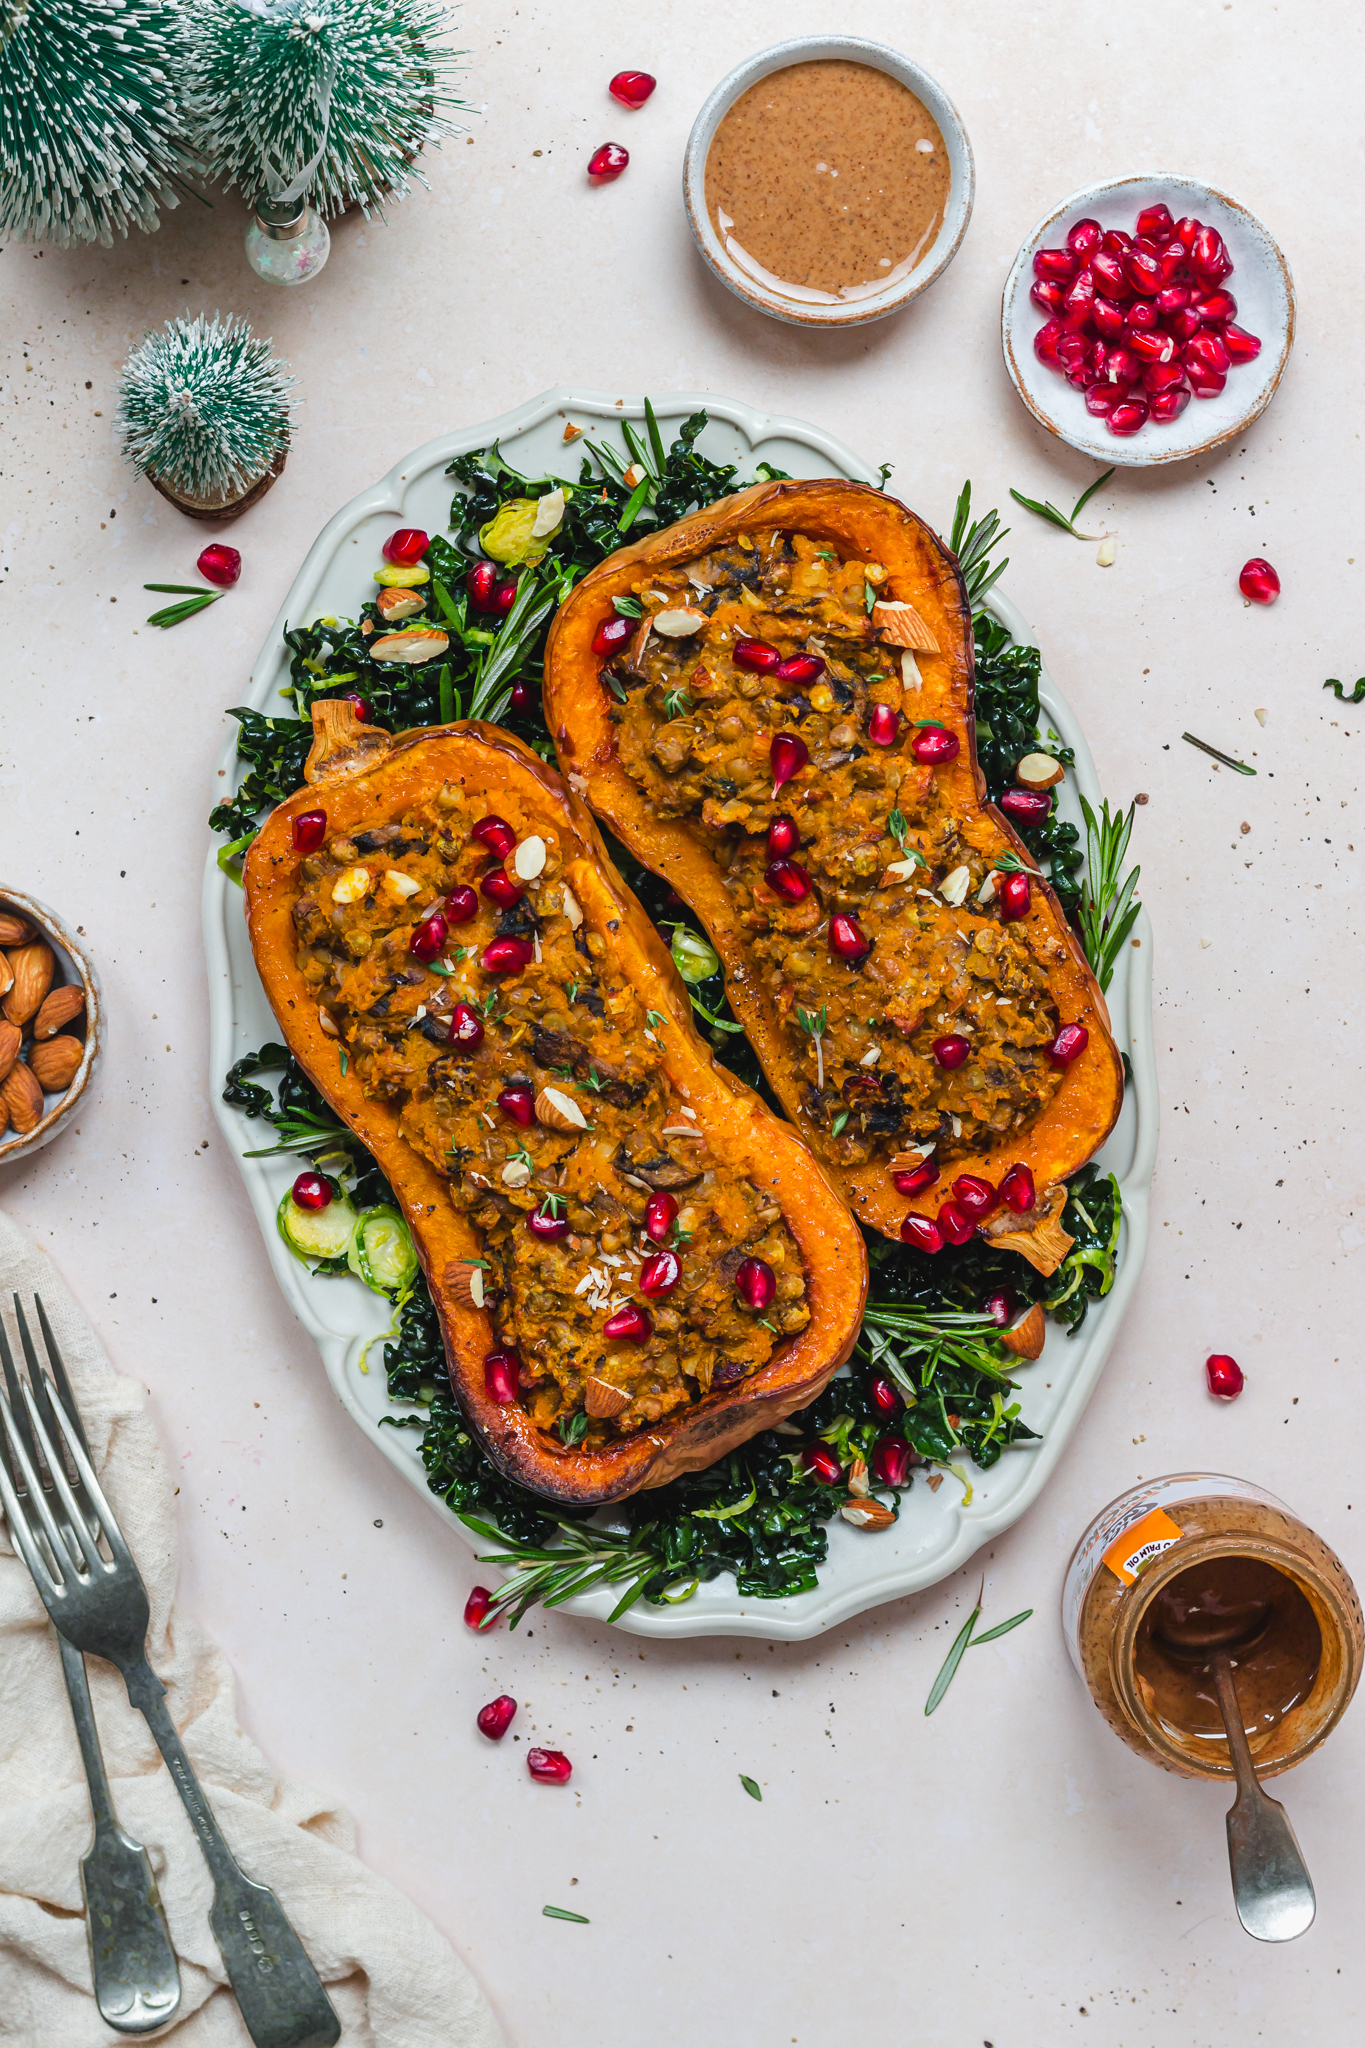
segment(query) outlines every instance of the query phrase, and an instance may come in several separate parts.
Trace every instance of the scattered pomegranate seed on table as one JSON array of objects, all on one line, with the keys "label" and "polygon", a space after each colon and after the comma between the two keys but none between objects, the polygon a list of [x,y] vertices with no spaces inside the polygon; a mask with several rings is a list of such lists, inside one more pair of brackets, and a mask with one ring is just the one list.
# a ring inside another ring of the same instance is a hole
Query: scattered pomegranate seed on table
[{"label": "scattered pomegranate seed on table", "polygon": [[241,555],[236,549],[220,542],[207,545],[197,558],[196,566],[199,572],[208,581],[219,587],[228,588],[236,584],[241,574]]},{"label": "scattered pomegranate seed on table", "polygon": [[1206,1359],[1206,1377],[1211,1394],[1222,1400],[1231,1400],[1236,1398],[1244,1388],[1245,1380],[1243,1372],[1235,1360],[1228,1354],[1213,1354]]},{"label": "scattered pomegranate seed on table", "polygon": [[526,1760],[530,1775],[540,1783],[567,1784],[572,1772],[571,1762],[563,1752],[536,1747],[528,1750]]},{"label": "scattered pomegranate seed on table", "polygon": [[463,1613],[463,1618],[466,1625],[474,1630],[495,1624],[487,1619],[491,1604],[492,1596],[488,1588],[475,1586],[468,1597]]},{"label": "scattered pomegranate seed on table", "polygon": [[1279,576],[1271,564],[1263,558],[1251,558],[1244,564],[1239,577],[1239,588],[1243,596],[1250,602],[1266,605],[1272,604],[1280,595],[1281,587]]},{"label": "scattered pomegranate seed on table", "polygon": [[616,74],[610,81],[608,90],[619,103],[636,111],[644,105],[656,89],[657,81],[651,74],[636,70],[624,70]]},{"label": "scattered pomegranate seed on table", "polygon": [[629,152],[619,144],[608,142],[600,146],[589,159],[587,170],[588,177],[598,183],[608,182],[618,177],[629,164]]},{"label": "scattered pomegranate seed on table", "polygon": [[518,1702],[509,1695],[501,1695],[485,1706],[478,1713],[476,1719],[480,1732],[493,1741],[500,1741],[507,1731],[518,1710]]}]

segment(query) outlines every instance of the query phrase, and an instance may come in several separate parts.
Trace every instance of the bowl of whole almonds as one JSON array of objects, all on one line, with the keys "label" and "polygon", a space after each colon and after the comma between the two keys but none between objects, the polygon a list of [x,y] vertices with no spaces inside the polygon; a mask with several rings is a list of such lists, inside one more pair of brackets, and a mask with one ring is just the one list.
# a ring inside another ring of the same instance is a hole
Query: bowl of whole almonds
[{"label": "bowl of whole almonds", "polygon": [[40,1148],[54,1138],[74,1112],[89,1083],[101,1046],[102,1019],[99,980],[79,938],[54,911],[25,892],[0,885],[0,1166]]}]

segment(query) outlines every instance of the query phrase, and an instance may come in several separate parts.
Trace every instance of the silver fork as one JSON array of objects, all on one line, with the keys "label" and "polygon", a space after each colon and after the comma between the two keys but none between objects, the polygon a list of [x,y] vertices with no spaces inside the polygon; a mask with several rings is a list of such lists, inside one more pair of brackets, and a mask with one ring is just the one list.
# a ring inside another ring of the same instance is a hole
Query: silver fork
[{"label": "silver fork", "polygon": [[[333,2048],[341,2023],[305,1951],[271,1890],[243,1874],[227,1846],[164,1703],[164,1689],[147,1661],[145,1644],[150,1615],[145,1586],[95,1474],[80,1432],[46,1376],[29,1357],[32,1385],[20,1381],[17,1399],[0,1394],[0,1425],[27,1498],[22,1501],[6,1461],[0,1459],[0,1494],[14,1539],[59,1633],[77,1649],[114,1662],[124,1678],[131,1704],[143,1713],[185,1806],[215,1884],[210,1924],[250,2037],[258,2048]],[[32,1441],[56,1492],[51,1503],[27,1445]],[[85,1513],[69,1479],[63,1450],[75,1469]],[[19,1413],[26,1414],[27,1430],[19,1429]]]},{"label": "silver fork", "polygon": [[[119,1826],[103,1761],[83,1655],[59,1633],[62,1666],[87,1779],[94,1826],[94,1840],[80,1864],[92,1974],[97,2007],[108,2025],[125,2034],[143,2034],[165,2025],[177,2009],[181,1994],[178,1968],[150,1863],[144,1848]],[[42,1304],[37,1302],[38,1318],[58,1393],[88,1455],[88,1449],[66,1372]],[[4,1324],[0,1320],[0,1365],[30,1461],[38,1466],[36,1446],[27,1432],[27,1417]],[[14,1309],[24,1357],[37,1386],[40,1378],[35,1349],[18,1295],[14,1296]],[[64,1510],[56,1516],[66,1535]],[[47,1401],[46,1388],[40,1390],[40,1404]]]}]

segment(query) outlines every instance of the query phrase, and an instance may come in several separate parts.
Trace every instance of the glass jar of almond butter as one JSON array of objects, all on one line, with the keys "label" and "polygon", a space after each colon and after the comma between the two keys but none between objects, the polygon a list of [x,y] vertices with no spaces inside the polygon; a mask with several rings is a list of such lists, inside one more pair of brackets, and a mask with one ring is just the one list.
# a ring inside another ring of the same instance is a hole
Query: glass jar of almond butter
[{"label": "glass jar of almond butter", "polygon": [[1063,1596],[1063,1629],[1072,1659],[1110,1727],[1135,1751],[1178,1775],[1228,1779],[1233,1774],[1209,1660],[1217,1650],[1228,1654],[1257,1775],[1270,1777],[1290,1769],[1320,1745],[1341,1718],[1356,1688],[1365,1651],[1361,1605],[1350,1576],[1335,1552],[1273,1495],[1249,1482],[1209,1473],[1181,1473],[1137,1485],[1109,1505],[1086,1530],[1070,1561]]}]

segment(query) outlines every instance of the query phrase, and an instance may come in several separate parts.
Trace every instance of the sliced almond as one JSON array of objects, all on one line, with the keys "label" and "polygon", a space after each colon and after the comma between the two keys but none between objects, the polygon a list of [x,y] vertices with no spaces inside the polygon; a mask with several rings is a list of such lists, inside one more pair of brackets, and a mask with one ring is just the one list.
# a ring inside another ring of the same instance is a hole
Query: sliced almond
[{"label": "sliced almond", "polygon": [[904,648],[900,657],[903,689],[907,693],[917,692],[922,686],[922,679],[913,648]]},{"label": "sliced almond", "polygon": [[586,1130],[586,1119],[574,1098],[564,1090],[553,1086],[545,1086],[535,1097],[534,1111],[536,1119],[543,1127],[562,1132]]},{"label": "sliced almond", "polygon": [[0,1097],[8,1112],[10,1122],[15,1132],[22,1135],[32,1131],[42,1118],[44,1110],[43,1089],[24,1061],[17,1061],[0,1087]]},{"label": "sliced almond", "polygon": [[60,1034],[44,1042],[33,1046],[29,1054],[29,1067],[45,1093],[62,1093],[69,1087],[81,1065],[85,1050],[81,1041],[69,1035]]},{"label": "sliced almond", "polygon": [[1053,757],[1043,752],[1034,752],[1025,756],[1016,766],[1015,775],[1016,782],[1024,788],[1033,791],[1044,791],[1062,781],[1065,772],[1062,764]]},{"label": "sliced almond", "polygon": [[3,1015],[12,1023],[22,1026],[35,1016],[47,994],[53,978],[55,962],[51,948],[41,942],[34,942],[9,951],[8,959],[13,979],[3,1003]]},{"label": "sliced almond", "polygon": [[596,1376],[590,1376],[584,1385],[584,1406],[587,1414],[594,1419],[610,1419],[620,1414],[630,1403],[632,1397],[629,1393]]},{"label": "sliced almond", "polygon": [[330,1012],[324,1006],[319,1005],[317,1012],[318,1021],[321,1031],[327,1036],[333,1039],[338,1039],[340,1035],[338,1027]]},{"label": "sliced almond", "polygon": [[633,463],[626,468],[623,474],[623,481],[629,490],[634,491],[644,479],[645,471],[638,465]]},{"label": "sliced almond", "polygon": [[421,883],[395,870],[390,870],[385,873],[382,882],[383,892],[390,900],[402,904],[420,892]]},{"label": "sliced almond", "polygon": [[688,637],[702,631],[708,623],[707,615],[701,611],[684,608],[671,608],[653,614],[651,621],[654,631],[666,637],[673,638]]},{"label": "sliced almond", "polygon": [[412,665],[427,661],[445,653],[449,646],[449,636],[444,632],[436,629],[424,628],[384,635],[372,641],[369,650],[369,657],[377,661]]},{"label": "sliced almond", "polygon": [[418,615],[425,610],[425,599],[421,592],[416,590],[385,586],[380,589],[375,600],[375,607],[381,619],[387,624],[394,624]]},{"label": "sliced almond", "polygon": [[35,1039],[40,1041],[52,1038],[63,1027],[81,1014],[85,1005],[84,991],[79,985],[69,984],[49,991],[34,1020],[33,1033]]},{"label": "sliced almond", "polygon": [[971,877],[970,869],[964,865],[952,871],[939,886],[939,893],[944,901],[955,907],[963,905],[970,887]]},{"label": "sliced almond", "polygon": [[908,857],[890,863],[884,872],[878,886],[882,888],[902,885],[913,880],[915,876],[923,870],[922,860]]},{"label": "sliced almond", "polygon": [[546,863],[547,851],[545,840],[537,835],[530,835],[515,846],[512,861],[513,871],[518,879],[528,882],[535,879],[542,873]]},{"label": "sliced almond", "polygon": [[893,1525],[896,1518],[892,1510],[878,1501],[871,1499],[859,1499],[847,1502],[840,1509],[841,1517],[853,1525],[868,1530],[883,1530]]},{"label": "sliced almond", "polygon": [[1043,1350],[1046,1336],[1045,1315],[1040,1305],[1035,1304],[1013,1324],[999,1333],[999,1340],[1004,1347],[1017,1356],[1029,1361],[1037,1360]]},{"label": "sliced almond", "polygon": [[566,506],[565,494],[562,487],[557,487],[537,500],[537,508],[533,523],[531,538],[535,540],[548,538],[556,532],[562,523]]},{"label": "sliced almond", "polygon": [[584,914],[569,886],[565,883],[562,888],[561,905],[563,913],[573,929],[577,930],[584,922]]},{"label": "sliced almond", "polygon": [[584,436],[585,430],[575,425],[571,422],[566,422],[562,438],[565,443],[570,443]]},{"label": "sliced almond", "polygon": [[867,1464],[860,1458],[856,1458],[850,1467],[847,1480],[849,1492],[857,1498],[864,1499],[870,1497],[870,1489]]},{"label": "sliced almond", "polygon": [[889,644],[933,654],[939,651],[937,641],[927,624],[911,604],[900,600],[878,599],[873,608],[872,619],[874,630]]},{"label": "sliced almond", "polygon": [[447,1263],[443,1277],[444,1284],[449,1293],[465,1307],[481,1310],[485,1305],[484,1276],[480,1266],[464,1260],[452,1260]]},{"label": "sliced almond", "polygon": [[333,901],[342,904],[352,904],[364,900],[373,885],[373,878],[369,870],[362,866],[355,866],[343,871],[334,882],[331,894]]}]

